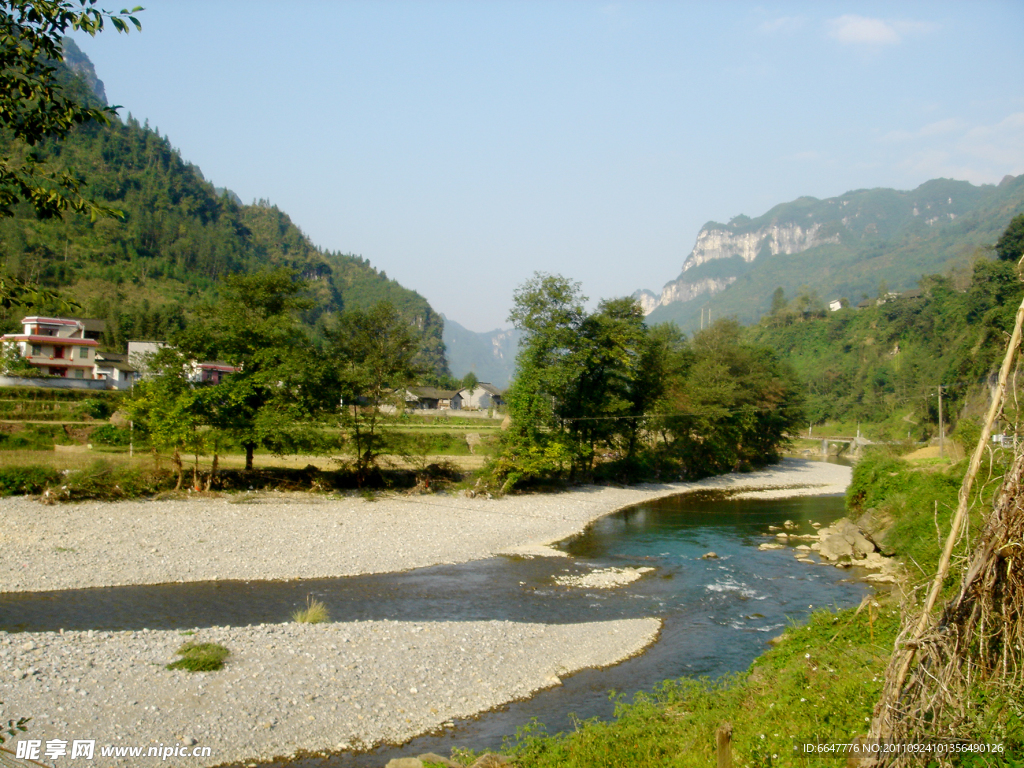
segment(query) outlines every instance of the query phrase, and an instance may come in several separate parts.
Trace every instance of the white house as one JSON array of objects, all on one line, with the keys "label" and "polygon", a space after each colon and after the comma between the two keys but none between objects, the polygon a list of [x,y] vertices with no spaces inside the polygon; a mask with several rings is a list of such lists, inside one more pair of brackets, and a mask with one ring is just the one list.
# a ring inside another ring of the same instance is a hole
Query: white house
[{"label": "white house", "polygon": [[84,322],[78,319],[35,316],[22,318],[23,332],[19,334],[7,334],[0,337],[0,341],[6,346],[13,345],[17,348],[19,355],[45,375],[63,378],[92,379],[96,352],[100,342],[86,337]]},{"label": "white house", "polygon": [[501,390],[488,382],[479,382],[474,388],[464,388],[459,391],[462,400],[461,407],[467,410],[484,410],[501,408],[504,404]]},{"label": "white house", "polygon": [[127,389],[131,387],[132,382],[140,376],[137,369],[130,365],[125,354],[96,351],[96,360],[93,371],[94,378],[108,382],[110,387],[114,389]]}]

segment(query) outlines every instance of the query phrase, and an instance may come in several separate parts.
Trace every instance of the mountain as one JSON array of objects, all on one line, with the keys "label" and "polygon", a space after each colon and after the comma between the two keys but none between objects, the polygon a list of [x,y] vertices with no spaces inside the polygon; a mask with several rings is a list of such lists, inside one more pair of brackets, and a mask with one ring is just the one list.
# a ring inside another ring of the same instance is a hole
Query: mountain
[{"label": "mountain", "polygon": [[522,333],[516,329],[496,330],[486,333],[473,332],[442,315],[444,322],[443,338],[451,372],[457,378],[461,378],[472,370],[480,381],[488,382],[503,389],[508,387],[515,369],[515,360]]},{"label": "mountain", "polygon": [[[221,276],[283,266],[292,268],[308,281],[316,306],[302,318],[315,333],[322,321],[348,307],[361,309],[386,298],[413,327],[421,342],[420,364],[438,374],[447,374],[441,318],[421,295],[400,285],[359,256],[325,250],[315,246],[284,212],[265,200],[244,206],[230,190],[218,190],[159,133],[129,115],[106,126],[94,123],[78,127],[63,140],[46,140],[35,148],[37,155],[57,168],[72,169],[86,178],[85,195],[125,213],[123,219],[103,218],[93,221],[78,214],[40,221],[26,204],[15,209],[16,216],[0,219],[0,266],[27,282],[60,291],[83,306],[83,314],[107,320],[105,345],[122,352],[128,338],[164,338],[186,325],[197,305],[217,301]],[[67,89],[83,100],[101,100],[103,89],[88,58],[75,45],[66,43]],[[2,330],[13,329],[24,311],[55,312],[58,307],[41,306],[0,311]],[[0,135],[0,152],[25,151]]]},{"label": "mountain", "polygon": [[999,185],[973,185],[968,182],[945,179],[930,180],[911,192],[888,189],[857,190],[826,200],[804,197],[776,206],[754,220],[741,214],[726,224],[710,222],[703,226],[678,278],[666,284],[659,295],[644,290],[634,293],[648,314],[648,323],[673,321],[686,331],[699,326],[706,309],[712,317],[733,316],[743,322],[753,322],[769,310],[775,289],[781,287],[788,298],[801,291],[824,302],[844,298],[853,304],[878,295],[881,286],[886,291],[904,291],[915,287],[922,275],[967,270],[974,259],[987,254],[1012,217],[1024,210],[1024,176],[1006,176]]}]

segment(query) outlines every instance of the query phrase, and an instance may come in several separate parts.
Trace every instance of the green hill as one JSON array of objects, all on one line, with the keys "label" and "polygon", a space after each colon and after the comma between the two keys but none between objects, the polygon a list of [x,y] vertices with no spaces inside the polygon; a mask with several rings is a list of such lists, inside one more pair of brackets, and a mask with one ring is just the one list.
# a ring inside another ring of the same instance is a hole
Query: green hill
[{"label": "green hill", "polygon": [[[317,248],[283,211],[265,201],[243,206],[228,190],[220,192],[159,133],[130,115],[123,121],[82,126],[63,141],[46,141],[36,152],[54,166],[73,169],[87,179],[86,194],[125,213],[123,220],[68,216],[54,220],[38,220],[27,205],[17,210],[13,218],[0,219],[0,257],[8,272],[34,284],[56,289],[83,305],[83,313],[108,320],[107,345],[121,349],[128,338],[160,338],[187,324],[193,307],[218,300],[218,280],[224,275],[287,265],[309,281],[317,305],[304,318],[313,327],[326,315],[388,299],[415,328],[423,344],[420,362],[439,374],[448,372],[442,337],[443,321],[422,296],[399,285],[360,257]],[[101,100],[102,87],[85,55],[67,45],[67,63],[89,80],[68,73],[67,86],[85,100]],[[26,308],[46,313],[51,307],[16,308],[0,318],[5,330],[12,330]],[[6,137],[0,135],[0,149],[22,152]]]},{"label": "green hill", "polygon": [[789,297],[804,288],[825,302],[846,297],[853,305],[878,295],[880,283],[897,292],[915,288],[923,274],[957,272],[966,277],[974,260],[986,255],[1014,215],[1024,211],[1024,176],[1008,176],[998,185],[975,186],[967,182],[944,179],[932,180],[909,192],[886,189],[858,190],[825,201],[807,197],[777,206],[755,220],[742,215],[725,224],[710,222],[703,228],[679,278],[665,286],[658,306],[648,315],[648,323],[673,321],[686,331],[699,326],[702,309],[708,307],[713,318],[733,316],[743,322],[755,321],[769,310],[773,292],[780,286]]}]

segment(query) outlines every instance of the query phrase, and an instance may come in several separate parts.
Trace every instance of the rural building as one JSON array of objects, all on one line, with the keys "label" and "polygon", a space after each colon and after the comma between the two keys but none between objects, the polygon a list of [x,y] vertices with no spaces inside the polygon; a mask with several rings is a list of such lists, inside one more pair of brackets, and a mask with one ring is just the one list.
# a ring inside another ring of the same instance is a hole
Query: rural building
[{"label": "rural building", "polygon": [[5,347],[12,345],[16,347],[18,354],[31,365],[40,369],[40,375],[74,379],[92,379],[98,341],[86,337],[85,324],[79,319],[30,316],[22,319],[23,332],[19,334],[5,334],[0,339]]},{"label": "rural building", "polygon": [[125,389],[130,388],[132,382],[138,378],[139,372],[127,362],[129,357],[125,354],[97,351],[93,374],[95,379],[109,382],[111,389]]},{"label": "rural building", "polygon": [[502,391],[488,382],[479,382],[475,387],[462,389],[459,393],[462,401],[461,408],[468,410],[478,410],[499,409],[504,406]]},{"label": "rural building", "polygon": [[462,400],[458,391],[443,390],[428,386],[415,386],[406,388],[404,400],[407,409],[424,409],[428,410],[445,409],[459,410],[462,406]]}]

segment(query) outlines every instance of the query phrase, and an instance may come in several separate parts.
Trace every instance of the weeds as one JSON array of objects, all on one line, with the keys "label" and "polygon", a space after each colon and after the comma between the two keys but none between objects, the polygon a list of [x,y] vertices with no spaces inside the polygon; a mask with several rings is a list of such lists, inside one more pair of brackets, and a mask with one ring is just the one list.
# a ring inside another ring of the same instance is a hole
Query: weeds
[{"label": "weeds", "polygon": [[292,619],[297,623],[305,623],[312,624],[323,623],[329,621],[329,614],[323,602],[313,599],[311,595],[307,597],[307,607],[304,609],[298,609],[292,615]]},{"label": "weeds", "polygon": [[216,671],[222,668],[230,652],[226,647],[215,643],[199,643],[189,642],[184,644],[178,649],[177,654],[182,658],[167,665],[167,670],[175,670],[179,669],[191,672]]}]

